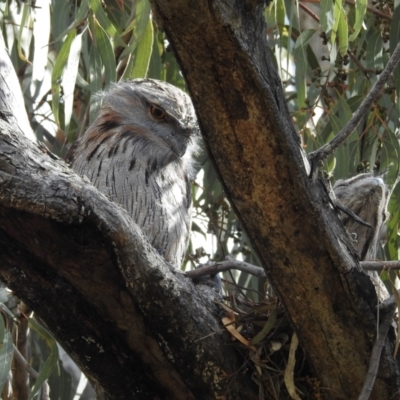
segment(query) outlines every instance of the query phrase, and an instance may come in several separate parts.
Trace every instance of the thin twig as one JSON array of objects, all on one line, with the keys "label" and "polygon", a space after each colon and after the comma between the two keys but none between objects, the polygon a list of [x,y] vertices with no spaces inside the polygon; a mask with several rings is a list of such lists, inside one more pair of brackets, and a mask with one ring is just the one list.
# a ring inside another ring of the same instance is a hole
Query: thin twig
[{"label": "thin twig", "polygon": [[318,23],[320,22],[320,20],[318,16],[312,11],[301,2],[299,2],[299,7],[305,12]]},{"label": "thin twig", "polygon": [[[200,264],[197,269],[184,272],[186,276],[192,279],[196,279],[208,275],[215,275],[221,272],[224,272],[232,269],[241,271],[257,277],[265,278],[266,274],[263,268],[241,261],[235,260],[227,256],[224,261],[218,262],[212,262],[210,261],[205,264]],[[386,270],[400,270],[400,261],[361,261],[360,264],[361,268],[365,271],[376,271],[380,272]]]},{"label": "thin twig", "polygon": [[314,152],[310,153],[309,158],[313,169],[311,174],[312,180],[316,179],[319,163],[324,160],[338,148],[348,137],[358,125],[370,109],[373,103],[379,95],[400,60],[400,42],[399,42],[390,59],[383,71],[367,96],[344,128],[329,142]]},{"label": "thin twig", "polygon": [[371,353],[371,357],[369,366],[366,378],[358,400],[368,400],[371,394],[379,367],[381,354],[387,334],[393,320],[396,310],[396,306],[393,304],[387,311],[383,317],[379,328],[378,335]]},{"label": "thin twig", "polygon": [[257,277],[266,277],[264,269],[245,262],[235,260],[227,256],[224,261],[220,262],[209,262],[205,264],[200,265],[197,269],[185,272],[185,275],[193,279],[208,275],[215,275],[215,274],[233,269],[248,273]]},{"label": "thin twig", "polygon": [[361,266],[364,271],[376,271],[380,272],[386,270],[400,270],[400,261],[363,261],[359,263],[361,264]]},{"label": "thin twig", "polygon": [[347,53],[352,59],[359,68],[367,75],[367,73],[379,74],[383,71],[381,69],[377,70],[379,69],[366,68],[358,59],[354,53],[350,50],[348,50]]},{"label": "thin twig", "polygon": [[39,375],[39,374],[36,370],[32,368],[19,351],[15,345],[14,346],[14,356],[18,363],[24,367],[31,376],[35,379],[37,379]]}]

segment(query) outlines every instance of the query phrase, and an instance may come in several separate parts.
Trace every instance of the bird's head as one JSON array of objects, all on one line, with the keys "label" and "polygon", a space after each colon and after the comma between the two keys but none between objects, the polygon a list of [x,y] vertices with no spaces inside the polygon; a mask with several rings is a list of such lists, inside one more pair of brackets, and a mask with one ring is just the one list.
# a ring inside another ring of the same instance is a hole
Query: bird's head
[{"label": "bird's head", "polygon": [[143,141],[143,146],[150,147],[157,153],[169,159],[180,159],[188,152],[193,153],[197,137],[199,133],[199,128],[193,105],[189,96],[181,90],[165,82],[151,79],[137,79],[129,81],[125,81],[114,85],[102,95],[102,104],[99,115],[94,123],[99,131],[108,131],[112,130],[124,136],[132,135],[135,139]]}]

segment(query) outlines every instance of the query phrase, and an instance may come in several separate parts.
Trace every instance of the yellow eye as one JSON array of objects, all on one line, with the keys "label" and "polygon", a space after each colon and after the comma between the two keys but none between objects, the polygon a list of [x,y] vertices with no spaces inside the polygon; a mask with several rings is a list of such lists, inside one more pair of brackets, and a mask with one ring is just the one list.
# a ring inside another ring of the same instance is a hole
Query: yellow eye
[{"label": "yellow eye", "polygon": [[158,119],[156,120],[161,120],[165,119],[166,115],[165,111],[162,109],[158,107],[152,105],[151,107],[150,105],[150,112],[153,118]]}]

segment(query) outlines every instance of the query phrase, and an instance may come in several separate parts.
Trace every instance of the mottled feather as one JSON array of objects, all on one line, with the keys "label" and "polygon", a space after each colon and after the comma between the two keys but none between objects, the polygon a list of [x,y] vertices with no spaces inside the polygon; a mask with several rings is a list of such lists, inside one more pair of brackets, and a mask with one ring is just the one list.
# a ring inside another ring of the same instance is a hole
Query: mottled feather
[{"label": "mottled feather", "polygon": [[[378,249],[383,238],[386,227],[385,223],[388,217],[387,207],[389,199],[389,189],[381,177],[366,173],[358,175],[350,179],[337,181],[334,187],[334,192],[341,205],[351,210],[358,217],[371,226],[367,226],[357,221],[349,215],[341,212],[341,218],[348,232],[353,239],[353,243],[359,254],[361,260],[372,260],[376,258]],[[377,272],[368,272],[376,288],[378,298],[382,301],[390,295]]]},{"label": "mottled feather", "polygon": [[191,190],[190,181],[194,178],[193,165],[193,154],[197,149],[198,124],[192,103],[189,97],[179,89],[165,82],[147,79],[137,79],[116,84],[102,95],[102,104],[98,116],[82,137],[75,142],[67,154],[66,160],[76,172],[87,177],[99,190],[128,211],[152,244],[170,263],[179,268],[186,251],[191,222]]}]

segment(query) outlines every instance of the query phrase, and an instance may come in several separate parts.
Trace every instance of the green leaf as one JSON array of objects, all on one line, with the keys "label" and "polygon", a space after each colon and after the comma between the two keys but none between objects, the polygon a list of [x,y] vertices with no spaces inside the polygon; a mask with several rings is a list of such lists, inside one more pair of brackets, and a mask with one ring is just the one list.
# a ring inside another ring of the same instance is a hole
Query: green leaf
[{"label": "green leaf", "polygon": [[[395,9],[395,10],[391,20],[389,39],[390,39],[390,54],[394,54],[393,53],[397,45],[400,41],[400,6]],[[397,98],[399,98],[400,94],[400,65],[397,65],[392,75],[395,83]],[[400,102],[397,100],[396,105],[400,112]]]},{"label": "green leaf", "polygon": [[341,122],[341,127],[340,129],[344,128],[344,127],[351,118],[352,116],[352,112],[350,107],[348,103],[344,97],[342,96],[338,96],[338,100],[335,106],[334,111],[336,112],[337,110],[339,118]]},{"label": "green leaf", "polygon": [[100,54],[95,46],[92,46],[90,50],[90,59],[89,82],[90,93],[91,95],[90,100],[89,123],[93,122],[100,106],[100,99],[95,95],[100,91],[102,87],[102,66],[103,66]]},{"label": "green leaf", "polygon": [[269,332],[274,328],[277,318],[277,309],[273,309],[267,321],[261,331],[250,341],[250,345],[257,345],[260,341],[264,339]]},{"label": "green leaf", "polygon": [[4,314],[0,313],[0,352],[3,347],[5,339],[6,329],[4,321],[3,315]]},{"label": "green leaf", "polygon": [[[335,179],[341,178],[348,177],[348,169],[349,171],[348,163],[350,159],[350,154],[349,143],[350,139],[347,139],[337,150],[335,154],[336,162],[334,173]],[[340,132],[340,130],[344,128],[346,122],[334,114],[329,114],[329,119],[332,130],[335,136]]]},{"label": "green leaf", "polygon": [[306,81],[308,66],[307,47],[311,38],[314,34],[316,30],[314,29],[309,29],[302,32],[296,41],[293,53],[295,61],[296,69],[295,81],[296,85],[297,97],[297,102],[299,109],[307,107],[307,105],[305,101],[307,93],[306,86]]},{"label": "green leaf", "polygon": [[23,34],[25,29],[29,29],[26,26],[29,16],[30,4],[28,4],[24,3],[23,6],[22,17],[19,30],[18,33],[17,44],[18,54],[21,60],[26,61],[28,61],[22,51],[22,40]]},{"label": "green leaf", "polygon": [[354,30],[352,34],[349,38],[349,41],[354,41],[357,37],[362,27],[364,21],[364,17],[367,9],[367,0],[356,0],[355,4],[356,18],[355,23],[353,28]]},{"label": "green leaf", "polygon": [[[0,392],[2,392],[4,385],[8,379],[11,368],[12,358],[13,360],[14,349],[12,337],[9,331],[7,331],[4,336],[2,346],[0,352]],[[4,326],[4,321],[3,324]]]},{"label": "green leaf", "polygon": [[131,58],[131,60],[134,60],[133,67],[129,72],[129,64],[124,73],[123,79],[132,78],[146,78],[149,67],[152,52],[153,48],[153,28],[152,23],[149,19],[146,29],[138,46],[134,54]]},{"label": "green leaf", "polygon": [[[153,48],[151,57],[147,76],[150,78],[156,79],[160,79],[161,77],[162,64],[161,57],[162,48],[159,44],[157,34],[153,34]],[[157,30],[153,23],[153,30],[157,31]]]},{"label": "green leaf", "polygon": [[105,78],[105,86],[108,86],[112,82],[116,82],[116,63],[114,54],[112,46],[109,38],[106,33],[103,29],[94,18],[90,18],[91,24],[92,32],[94,32],[95,44],[100,55],[104,66]]},{"label": "green leaf", "polygon": [[68,28],[70,24],[70,15],[72,3],[64,0],[52,0],[51,26],[52,38],[58,38],[58,40],[54,40],[57,53],[60,49],[62,44],[59,40],[69,33]]},{"label": "green leaf", "polygon": [[38,376],[29,396],[29,400],[32,400],[33,398],[38,392],[44,382],[48,379],[57,363],[59,358],[58,355],[58,350],[56,342],[49,332],[37,322],[33,318],[29,318],[29,325],[40,337],[48,345],[49,351],[49,355],[42,368],[40,371]]},{"label": "green leaf", "polygon": [[130,54],[135,50],[139,43],[148,25],[150,14],[150,3],[146,0],[140,0],[137,4],[135,12],[135,17],[123,34],[126,34],[133,30],[129,43],[121,54],[121,58],[122,58]]},{"label": "green leaf", "polygon": [[[336,0],[334,4],[333,11],[333,22],[332,29],[330,37],[330,41],[332,45],[332,49],[336,53],[338,49],[334,49],[335,44],[339,28],[342,12],[342,0]],[[335,62],[336,59],[336,55],[333,57],[331,52],[331,64]]]},{"label": "green leaf", "polygon": [[109,36],[113,38],[116,36],[117,30],[115,26],[113,24],[109,19],[102,6],[100,0],[90,0],[90,7],[95,15],[97,20],[102,28],[107,32]]},{"label": "green leaf", "polygon": [[62,82],[64,105],[64,121],[65,127],[64,131],[67,136],[68,134],[69,128],[73,110],[74,93],[79,64],[80,58],[80,54],[82,46],[82,33],[79,33],[73,40],[71,44],[69,53],[67,61],[64,69],[62,78]]},{"label": "green leaf", "polygon": [[340,13],[340,17],[338,27],[339,52],[342,57],[347,54],[348,46],[348,27],[347,18],[345,13],[343,9],[341,9]]},{"label": "green leaf", "polygon": [[63,31],[60,35],[56,37],[53,42],[56,42],[62,39],[65,35],[69,35],[69,33],[80,25],[83,23],[81,22],[86,21],[89,10],[89,0],[82,0],[75,18],[72,24],[69,25],[68,28]]},{"label": "green leaf", "polygon": [[275,18],[278,28],[280,35],[280,37],[284,36],[285,23],[286,13],[284,2],[283,0],[276,0],[275,5]]},{"label": "green leaf", "polygon": [[68,35],[59,53],[54,66],[52,73],[52,109],[55,121],[60,126],[59,115],[60,89],[60,80],[64,67],[67,62],[70,50],[72,43],[76,36],[76,30],[72,30]]},{"label": "green leaf", "polygon": [[321,30],[326,33],[327,37],[329,37],[330,32],[331,32],[333,24],[333,1],[331,0],[321,0],[320,2],[321,6],[320,13],[320,20]]},{"label": "green leaf", "polygon": [[374,32],[368,39],[367,43],[366,60],[366,64],[367,68],[379,70],[383,70],[384,67],[383,62],[383,44],[382,37],[380,32]]},{"label": "green leaf", "polygon": [[0,303],[6,303],[9,299],[9,293],[6,287],[0,287]]},{"label": "green leaf", "polygon": [[390,213],[389,221],[387,223],[388,239],[387,243],[387,247],[389,254],[391,260],[399,260],[399,249],[398,228],[398,224],[400,217],[400,185],[397,184],[393,192],[390,200],[388,209]]},{"label": "green leaf", "polygon": [[342,7],[342,0],[335,0],[333,11],[333,21],[332,30],[330,38],[330,42],[333,44],[335,42],[338,30],[341,17]]}]

